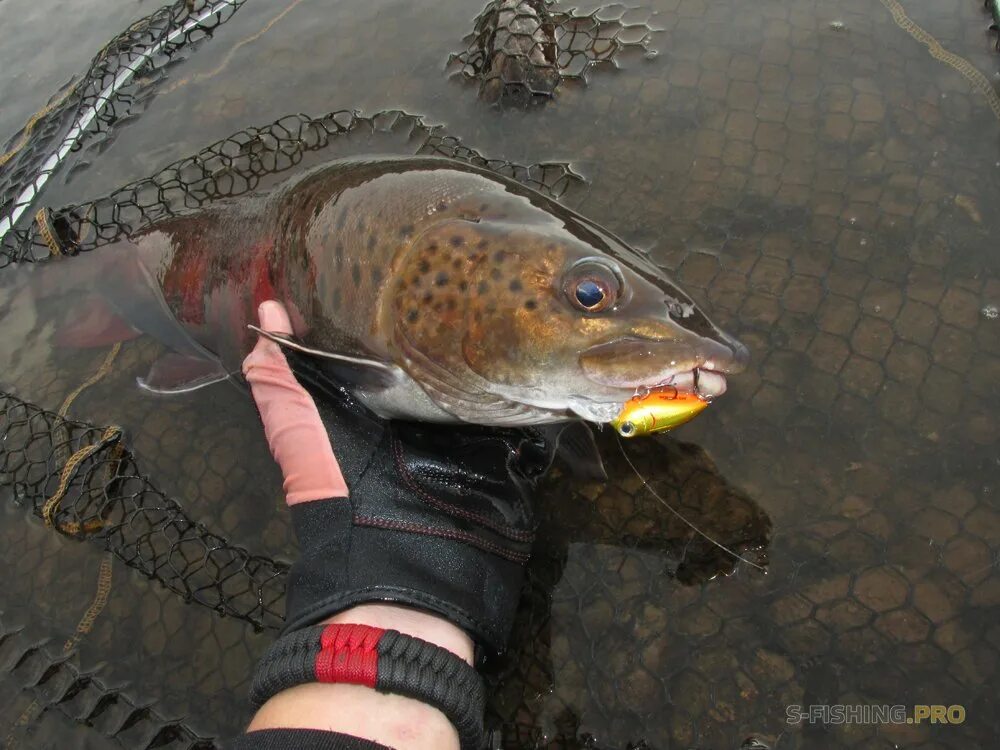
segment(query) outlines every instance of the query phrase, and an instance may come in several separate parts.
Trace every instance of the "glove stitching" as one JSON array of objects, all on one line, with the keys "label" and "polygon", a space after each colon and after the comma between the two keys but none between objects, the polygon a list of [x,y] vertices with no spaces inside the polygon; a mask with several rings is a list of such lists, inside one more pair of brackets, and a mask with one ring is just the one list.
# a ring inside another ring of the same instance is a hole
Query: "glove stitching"
[{"label": "glove stitching", "polygon": [[526,552],[519,552],[502,547],[480,536],[456,530],[438,529],[410,522],[395,521],[390,519],[368,516],[354,515],[353,519],[354,525],[394,530],[405,531],[465,542],[483,550],[522,565],[528,561],[530,554]]},{"label": "glove stitching", "polygon": [[486,516],[456,506],[434,497],[420,486],[403,463],[402,458],[401,444],[398,438],[393,438],[393,451],[397,470],[409,488],[433,507],[444,512],[478,523],[514,541],[525,542],[531,542],[534,538],[534,532],[519,530],[508,524],[498,523]]}]

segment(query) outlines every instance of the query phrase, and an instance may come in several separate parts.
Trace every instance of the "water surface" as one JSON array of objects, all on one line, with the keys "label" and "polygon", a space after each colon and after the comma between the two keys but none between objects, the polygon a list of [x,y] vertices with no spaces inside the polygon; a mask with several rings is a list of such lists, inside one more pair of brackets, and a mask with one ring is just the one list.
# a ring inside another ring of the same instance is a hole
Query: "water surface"
[{"label": "water surface", "polygon": [[[749,344],[754,361],[720,402],[667,439],[633,447],[638,465],[660,493],[720,540],[740,543],[772,523],[766,577],[743,564],[729,577],[711,575],[727,567],[644,489],[606,436],[601,439],[613,480],[605,487],[552,478],[541,499],[542,532],[510,657],[494,668],[501,675],[492,710],[505,746],[736,749],[751,734],[778,748],[963,748],[991,746],[1000,729],[989,685],[997,682],[1000,602],[997,428],[1000,364],[997,204],[1000,199],[1000,125],[985,96],[898,25],[880,0],[759,2],[657,0],[657,58],[628,57],[620,70],[595,72],[589,86],[564,86],[551,104],[528,112],[496,112],[442,70],[480,9],[460,2],[347,4],[303,0],[290,4],[250,2],[170,73],[136,119],[98,149],[83,149],[42,198],[52,207],[101,195],[239,130],[298,112],[398,108],[425,116],[486,154],[518,161],[567,160],[589,180],[566,200],[639,246],[680,279],[721,325]],[[98,546],[55,535],[6,495],[2,496],[5,584],[0,596],[0,634],[23,630],[0,643],[0,732],[10,746],[143,747],[168,718],[182,723],[170,747],[237,732],[246,718],[245,696],[252,663],[274,635],[195,605],[116,562],[107,604],[69,660],[75,670],[97,675],[105,698],[65,698],[46,674],[94,598],[103,553]],[[280,486],[246,395],[229,384],[168,401],[146,398],[130,385],[158,353],[153,341],[127,344],[112,374],[76,399],[71,414],[99,425],[121,424],[144,470],[196,520],[252,552],[288,560],[295,554],[278,493]],[[0,133],[11,133],[116,30],[153,9],[148,3],[73,4],[74,27],[51,22],[69,11],[49,0],[18,11],[9,1],[0,35],[0,58],[11,75],[0,81]],[[96,370],[106,352],[55,349],[43,321],[52,311],[17,308],[5,313],[3,385],[51,410]],[[978,2],[907,0],[901,7],[948,50],[965,58],[996,86],[1000,67]],[[833,704],[963,704],[963,725],[789,726],[786,705]],[[7,268],[0,301],[16,295],[20,276]]]}]

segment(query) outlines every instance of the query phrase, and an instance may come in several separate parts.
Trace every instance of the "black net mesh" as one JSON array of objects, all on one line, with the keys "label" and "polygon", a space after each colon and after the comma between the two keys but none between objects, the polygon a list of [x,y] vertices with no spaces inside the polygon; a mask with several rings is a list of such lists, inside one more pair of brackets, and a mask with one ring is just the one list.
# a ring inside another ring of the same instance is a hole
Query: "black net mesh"
[{"label": "black net mesh", "polygon": [[0,218],[14,215],[30,206],[65,154],[107,135],[112,127],[137,114],[136,104],[161,80],[170,65],[179,61],[190,46],[211,34],[212,30],[227,20],[246,0],[177,0],[136,22],[109,42],[95,57],[84,75],[68,84],[16,134],[6,143],[0,158]]},{"label": "black net mesh", "polygon": [[[218,742],[200,736],[180,720],[165,716],[154,706],[139,702],[128,693],[127,687],[106,684],[97,673],[81,671],[66,653],[59,654],[55,645],[33,636],[28,626],[9,626],[0,617],[0,659],[5,663],[7,676],[22,690],[32,694],[32,701],[11,727],[16,731],[21,725],[38,722],[45,712],[56,713],[70,723],[88,727],[118,748],[162,748],[166,750],[208,750],[219,747]],[[12,732],[6,738],[5,747],[14,747],[16,734]]]},{"label": "black net mesh", "polygon": [[397,134],[412,147],[414,154],[443,156],[471,163],[512,178],[557,198],[581,178],[565,163],[541,163],[527,166],[500,159],[490,159],[445,133],[440,126],[426,124],[422,117],[395,110],[365,116],[355,111],[342,110],[317,118],[293,114],[263,128],[250,128],[208,146],[195,155],[170,165],[151,177],[126,186],[105,197],[80,205],[57,210],[41,224],[9,233],[0,247],[0,268],[15,261],[32,261],[49,256],[53,251],[45,237],[46,223],[62,251],[73,254],[115,241],[168,216],[207,205],[216,200],[235,197],[272,186],[289,170],[316,162],[343,137]]},{"label": "black net mesh", "polygon": [[451,56],[448,64],[456,73],[478,85],[479,96],[486,102],[504,105],[524,106],[550,99],[564,80],[585,81],[589,70],[601,65],[616,67],[621,55],[630,49],[650,57],[656,54],[650,47],[656,28],[652,11],[617,4],[608,5],[587,13],[558,9],[548,0],[492,0],[475,19],[473,32],[465,38],[467,49]]},{"label": "black net mesh", "polygon": [[0,484],[9,489],[16,503],[23,504],[56,529],[71,536],[90,539],[104,546],[129,566],[164,584],[170,591],[224,615],[236,617],[257,628],[278,628],[282,621],[286,565],[246,552],[188,517],[178,503],[162,494],[139,470],[131,453],[123,448],[121,432],[114,427],[97,427],[70,420],[0,391]]}]

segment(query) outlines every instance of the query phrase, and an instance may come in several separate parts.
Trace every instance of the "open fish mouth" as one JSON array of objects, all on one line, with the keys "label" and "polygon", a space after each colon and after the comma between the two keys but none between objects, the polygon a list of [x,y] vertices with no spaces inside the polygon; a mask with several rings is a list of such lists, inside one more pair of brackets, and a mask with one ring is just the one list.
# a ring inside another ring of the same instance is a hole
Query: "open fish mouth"
[{"label": "open fish mouth", "polygon": [[622,389],[620,394],[610,399],[606,396],[595,399],[582,397],[570,400],[570,409],[578,416],[588,421],[603,423],[610,423],[618,417],[627,402],[634,397],[665,389],[674,388],[680,393],[693,394],[709,402],[725,393],[727,386],[726,374],[713,370],[700,367],[680,372],[654,383],[637,385],[627,389]]},{"label": "open fish mouth", "polygon": [[673,387],[682,392],[695,394],[707,400],[711,400],[724,394],[727,387],[727,381],[724,373],[703,367],[699,367],[670,377],[663,381],[647,388],[653,390],[668,386]]},{"label": "open fish mouth", "polygon": [[680,393],[696,395],[708,402],[726,393],[727,375],[745,370],[749,355],[745,347],[733,339],[723,342],[701,338],[685,341],[659,341],[629,337],[594,346],[580,355],[580,365],[587,379],[603,387],[601,393],[590,398],[574,399],[571,408],[578,416],[595,421],[608,422],[615,418],[629,399],[666,388],[674,388]]},{"label": "open fish mouth", "polygon": [[734,340],[725,343],[703,339],[692,342],[656,341],[634,338],[626,338],[594,346],[580,355],[580,365],[586,377],[596,384],[624,391],[645,389],[649,390],[664,386],[672,386],[682,391],[712,398],[722,395],[726,389],[726,375],[740,372],[745,369],[749,356],[745,347]]}]

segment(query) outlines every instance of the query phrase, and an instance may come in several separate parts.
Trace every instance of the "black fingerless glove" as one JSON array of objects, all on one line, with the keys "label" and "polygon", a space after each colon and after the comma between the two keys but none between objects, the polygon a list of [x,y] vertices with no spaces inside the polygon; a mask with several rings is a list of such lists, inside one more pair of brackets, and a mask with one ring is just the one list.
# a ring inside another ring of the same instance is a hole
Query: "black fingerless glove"
[{"label": "black fingerless glove", "polygon": [[535,483],[552,460],[546,442],[533,431],[395,422],[379,419],[325,376],[314,361],[286,351],[293,372],[314,397],[350,491],[350,498],[299,503],[290,507],[300,546],[300,558],[292,567],[287,594],[286,633],[315,624],[349,607],[370,602],[396,602],[436,613],[468,631],[479,644],[494,652],[503,652],[510,632],[535,531],[532,497]]}]

